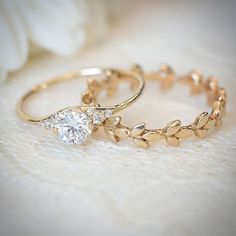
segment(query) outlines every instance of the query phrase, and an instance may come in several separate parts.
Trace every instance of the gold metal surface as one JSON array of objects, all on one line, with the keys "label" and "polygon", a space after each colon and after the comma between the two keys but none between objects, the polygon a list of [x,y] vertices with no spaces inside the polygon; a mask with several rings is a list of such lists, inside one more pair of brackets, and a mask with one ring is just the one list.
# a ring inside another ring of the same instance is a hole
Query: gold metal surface
[{"label": "gold metal surface", "polygon": [[139,65],[134,66],[133,70],[143,75],[146,80],[155,80],[159,81],[161,85],[161,89],[166,90],[173,86],[174,83],[180,83],[188,85],[190,87],[192,95],[197,95],[201,93],[205,93],[208,99],[208,103],[212,108],[211,112],[201,112],[193,123],[184,126],[180,120],[175,120],[168,123],[165,128],[151,129],[147,128],[144,122],[137,124],[132,127],[128,127],[122,123],[122,118],[119,116],[110,118],[105,121],[104,126],[105,132],[110,139],[115,142],[120,141],[121,137],[125,136],[131,139],[134,143],[134,144],[143,148],[148,148],[153,141],[158,141],[162,139],[165,139],[167,143],[173,146],[179,146],[181,140],[194,135],[200,138],[204,138],[212,128],[221,124],[223,116],[225,115],[227,97],[225,88],[219,87],[218,80],[212,77],[205,79],[203,74],[200,71],[194,70],[183,76],[178,76],[169,65],[161,65],[160,71],[152,73],[144,73]]},{"label": "gold metal surface", "polygon": [[[24,109],[25,102],[30,99],[33,95],[54,85],[63,81],[79,78],[97,76],[105,77],[100,80],[89,79],[88,84],[89,92],[85,92],[82,96],[82,100],[85,105],[69,107],[69,109],[75,109],[87,107],[89,106],[85,104],[90,104],[90,106],[95,106],[91,104],[96,100],[97,96],[101,90],[108,90],[110,93],[113,86],[113,90],[120,81],[126,79],[131,79],[135,85],[138,85],[136,90],[133,96],[126,100],[118,104],[111,106],[103,106],[96,104],[96,110],[104,110],[108,109],[112,111],[113,114],[119,111],[124,109],[131,104],[140,96],[143,91],[144,87],[144,81],[142,76],[138,73],[134,71],[112,69],[94,68],[87,69],[83,69],[77,72],[66,73],[62,75],[42,83],[34,87],[23,96],[19,101],[16,108],[18,116],[23,120],[34,123],[38,123],[46,119],[53,114],[50,114],[46,116],[40,117],[35,117],[27,113]],[[59,110],[55,112],[60,112]]]},{"label": "gold metal surface", "polygon": [[[134,144],[143,148],[148,148],[152,142],[164,139],[169,144],[173,146],[179,146],[181,140],[185,139],[192,136],[203,138],[216,126],[220,125],[225,114],[227,97],[225,89],[220,87],[218,81],[212,77],[206,79],[200,71],[194,70],[183,76],[178,76],[170,66],[165,64],[161,66],[159,72],[145,73],[139,65],[135,65],[131,70],[119,70],[96,68],[84,69],[77,72],[71,72],[42,83],[32,89],[24,95],[17,105],[17,112],[20,118],[28,122],[37,123],[49,118],[53,114],[43,117],[34,117],[24,111],[24,104],[31,96],[53,85],[62,81],[83,77],[100,76],[104,78],[99,80],[91,78],[89,79],[87,88],[82,95],[82,105],[78,106],[69,107],[69,109],[86,109],[89,107],[94,107],[98,110],[112,110],[112,116],[106,119],[98,126],[94,127],[95,132],[99,127],[103,127],[106,134],[112,141],[117,142],[121,140],[121,138],[126,137],[130,138]],[[201,112],[192,124],[182,125],[181,120],[175,120],[170,122],[163,128],[159,128],[149,129],[144,122],[136,124],[132,127],[128,127],[124,125],[120,116],[113,116],[113,115],[121,110],[126,108],[135,101],[142,94],[144,87],[144,80],[159,80],[162,91],[170,88],[176,83],[181,83],[189,86],[192,95],[197,95],[203,93],[207,95],[208,103],[212,108],[211,112]],[[117,85],[121,80],[132,80],[132,87],[138,87],[133,96],[126,100],[118,104],[111,106],[102,106],[96,102],[99,94],[102,90],[106,90],[110,96],[117,91]]]}]

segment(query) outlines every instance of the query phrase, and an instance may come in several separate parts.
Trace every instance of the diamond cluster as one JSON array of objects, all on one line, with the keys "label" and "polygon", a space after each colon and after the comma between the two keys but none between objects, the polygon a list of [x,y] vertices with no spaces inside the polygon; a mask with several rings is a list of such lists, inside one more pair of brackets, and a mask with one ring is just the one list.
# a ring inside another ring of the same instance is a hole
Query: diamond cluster
[{"label": "diamond cluster", "polygon": [[71,144],[80,144],[84,143],[92,132],[95,126],[102,124],[106,119],[112,116],[112,110],[99,110],[95,108],[88,108],[82,111],[81,109],[75,110],[68,109],[56,113],[41,122],[41,124],[44,128],[51,129],[56,129],[59,139],[66,143]]}]

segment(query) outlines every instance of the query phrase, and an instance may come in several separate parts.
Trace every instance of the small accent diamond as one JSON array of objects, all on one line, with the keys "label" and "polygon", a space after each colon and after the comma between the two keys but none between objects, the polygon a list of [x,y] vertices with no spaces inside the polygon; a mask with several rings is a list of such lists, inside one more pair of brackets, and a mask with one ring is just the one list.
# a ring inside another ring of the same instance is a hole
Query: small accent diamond
[{"label": "small accent diamond", "polygon": [[40,122],[40,124],[43,128],[50,129],[54,128],[55,126],[55,118],[56,114],[53,115],[46,119]]},{"label": "small accent diamond", "polygon": [[96,111],[93,115],[93,123],[97,125],[102,123],[103,122],[105,118],[103,112],[101,111]]},{"label": "small accent diamond", "polygon": [[92,116],[94,113],[96,109],[93,107],[89,107],[86,109],[86,113],[90,116]]},{"label": "small accent diamond", "polygon": [[104,113],[104,115],[106,118],[110,118],[112,115],[112,111],[110,110],[105,110]]},{"label": "small accent diamond", "polygon": [[110,110],[98,110],[94,112],[92,116],[93,120],[93,124],[98,125],[100,124],[108,118],[111,117],[112,113]]}]

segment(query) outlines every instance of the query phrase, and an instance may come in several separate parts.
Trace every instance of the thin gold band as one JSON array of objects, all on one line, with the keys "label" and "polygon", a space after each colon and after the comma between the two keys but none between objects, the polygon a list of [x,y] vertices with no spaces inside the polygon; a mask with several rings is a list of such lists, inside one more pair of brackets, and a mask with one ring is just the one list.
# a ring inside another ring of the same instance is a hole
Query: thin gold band
[{"label": "thin gold band", "polygon": [[[141,94],[144,88],[144,77],[135,71],[130,71],[113,69],[93,68],[89,69],[84,69],[77,72],[71,72],[42,83],[36,86],[26,93],[20,100],[17,105],[17,113],[20,118],[25,121],[37,124],[41,124],[44,128],[53,130],[63,142],[70,144],[80,144],[84,143],[93,131],[97,130],[99,126],[103,125],[104,121],[109,118],[115,113],[127,107],[135,101]],[[63,81],[78,78],[85,77],[89,77],[88,84],[89,92],[83,93],[83,99],[84,104],[79,106],[73,106],[64,108],[49,115],[41,117],[35,117],[27,113],[24,109],[25,101],[35,94],[53,85]],[[132,88],[137,88],[133,96],[118,104],[111,106],[102,106],[95,102],[98,94],[103,90],[107,90],[110,95],[116,91],[118,82],[122,80],[128,80],[126,79],[132,80]],[[93,76],[100,77],[100,79],[96,80],[92,78]]]},{"label": "thin gold band", "polygon": [[[42,83],[34,87],[24,95],[19,101],[16,108],[18,116],[22,119],[26,121],[35,123],[40,122],[48,118],[51,114],[46,116],[40,117],[35,117],[25,112],[24,107],[25,102],[33,95],[43,90],[48,88],[48,87],[61,82],[67,80],[84,77],[99,76],[105,76],[105,80],[97,81],[96,86],[96,90],[101,90],[106,88],[110,89],[109,84],[116,84],[119,79],[130,77],[132,79],[136,80],[136,84],[138,84],[138,87],[136,91],[133,96],[126,100],[118,104],[111,106],[98,106],[97,109],[102,110],[107,109],[112,110],[113,113],[119,112],[119,111],[124,109],[131,104],[140,96],[143,91],[144,87],[144,81],[142,76],[134,71],[129,71],[113,69],[95,68],[91,68],[87,69],[83,69],[77,72],[66,73],[62,75]],[[84,94],[84,100],[89,99],[88,97],[94,95],[92,90],[91,94]],[[82,105],[80,106],[76,106],[73,108],[81,107],[85,107]],[[93,86],[93,82],[91,82],[90,89]],[[74,107],[70,107],[71,109]]]}]

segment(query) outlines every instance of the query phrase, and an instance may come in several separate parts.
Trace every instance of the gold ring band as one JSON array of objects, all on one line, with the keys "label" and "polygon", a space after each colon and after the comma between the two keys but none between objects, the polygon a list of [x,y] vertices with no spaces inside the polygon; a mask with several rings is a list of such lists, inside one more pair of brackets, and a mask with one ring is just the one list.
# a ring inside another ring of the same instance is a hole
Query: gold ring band
[{"label": "gold ring band", "polygon": [[225,113],[227,96],[226,95],[226,90],[220,87],[217,80],[212,77],[205,79],[203,75],[200,71],[194,70],[183,76],[178,76],[169,65],[162,65],[159,72],[149,73],[144,73],[140,66],[136,65],[132,71],[136,71],[146,79],[153,79],[161,82],[161,88],[165,90],[171,87],[176,81],[190,86],[192,95],[196,95],[205,92],[208,100],[208,104],[212,107],[212,111],[210,113],[206,112],[201,113],[192,124],[182,126],[182,125],[180,120],[175,120],[168,123],[165,128],[155,129],[157,128],[151,129],[147,128],[144,122],[136,124],[132,127],[128,127],[122,123],[122,118],[119,116],[113,116],[106,120],[104,124],[104,130],[107,135],[112,141],[117,142],[119,141],[121,137],[129,137],[137,145],[144,148],[148,148],[151,142],[165,139],[167,143],[173,146],[177,146],[180,144],[180,140],[194,135],[201,138],[205,137],[210,130],[215,126],[219,126]]},{"label": "gold ring band", "polygon": [[[21,98],[17,105],[17,114],[22,120],[33,123],[39,123],[44,127],[48,129],[53,129],[59,136],[62,141],[72,144],[77,144],[84,143],[89,135],[108,118],[133,103],[141,94],[144,88],[144,80],[142,76],[135,71],[113,69],[95,68],[91,68],[87,69],[83,69],[77,72],[71,72],[42,83],[34,87]],[[69,80],[83,77],[89,77],[88,84],[89,82],[89,93],[83,93],[83,101],[85,104],[78,106],[67,107],[47,116],[39,117],[35,117],[27,113],[24,108],[25,102],[37,93],[48,88],[48,87],[66,80]],[[131,79],[133,83],[132,86],[137,88],[133,96],[126,100],[118,104],[111,106],[102,106],[99,104],[95,103],[97,96],[101,90],[105,90],[110,91],[116,87],[118,82],[127,79]],[[93,77],[102,77],[98,80],[93,79]]]}]

